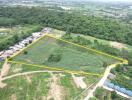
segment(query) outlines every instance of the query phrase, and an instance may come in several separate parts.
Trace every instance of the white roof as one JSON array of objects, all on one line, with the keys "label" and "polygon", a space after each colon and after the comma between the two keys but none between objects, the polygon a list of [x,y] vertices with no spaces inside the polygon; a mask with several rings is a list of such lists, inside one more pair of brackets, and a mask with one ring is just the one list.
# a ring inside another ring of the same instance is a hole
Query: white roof
[{"label": "white roof", "polygon": [[4,52],[7,54],[13,54],[13,51],[12,50],[8,50]]},{"label": "white roof", "polygon": [[6,54],[1,55],[2,58],[5,58],[9,55]]},{"label": "white roof", "polygon": [[25,44],[21,43],[19,43],[19,45],[25,47]]},{"label": "white roof", "polygon": [[25,40],[24,40],[20,43],[24,44],[29,43],[29,41]]},{"label": "white roof", "polygon": [[20,49],[16,47],[15,47],[11,48],[15,50],[16,51]]},{"label": "white roof", "polygon": [[32,33],[33,38],[34,37],[36,37],[40,36],[41,33],[39,32],[35,32],[37,33]]},{"label": "white roof", "polygon": [[1,55],[5,52],[1,51],[0,54]]},{"label": "white roof", "polygon": [[21,48],[23,47],[19,45],[15,45],[16,46],[14,47]]}]

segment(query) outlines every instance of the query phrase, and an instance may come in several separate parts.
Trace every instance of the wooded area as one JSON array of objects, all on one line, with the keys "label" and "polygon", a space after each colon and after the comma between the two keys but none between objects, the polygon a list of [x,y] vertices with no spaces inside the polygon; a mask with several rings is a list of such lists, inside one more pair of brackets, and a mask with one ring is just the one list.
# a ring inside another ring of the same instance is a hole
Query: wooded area
[{"label": "wooded area", "polygon": [[[35,7],[30,8],[26,7],[0,7],[0,26],[6,26],[4,27],[10,26],[30,24],[38,24],[44,26],[46,26],[58,29],[75,33],[79,33],[81,34],[93,36],[98,38],[102,38],[108,40],[113,40],[131,45],[132,45],[132,30],[131,32],[132,26],[127,24],[126,24],[122,22],[117,22],[116,20],[106,19],[99,18],[90,16],[84,16],[72,13],[62,12],[60,12],[52,10],[48,10],[47,8]],[[0,48],[0,50],[4,49],[5,48]]]}]

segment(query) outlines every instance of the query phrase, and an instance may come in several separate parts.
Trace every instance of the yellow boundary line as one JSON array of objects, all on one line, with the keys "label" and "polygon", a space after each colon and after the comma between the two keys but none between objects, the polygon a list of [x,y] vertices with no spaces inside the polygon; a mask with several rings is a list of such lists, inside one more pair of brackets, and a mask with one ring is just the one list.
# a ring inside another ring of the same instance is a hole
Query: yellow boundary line
[{"label": "yellow boundary line", "polygon": [[89,75],[98,76],[102,76],[102,74],[97,74],[85,72],[77,71],[66,70],[61,68],[53,67],[55,68],[52,67],[40,65],[33,64],[29,64],[22,62],[12,61],[8,61],[8,62],[16,64],[21,64],[31,66],[42,68],[48,69],[51,70],[61,71],[72,74],[77,74],[81,75],[79,74],[84,75]]},{"label": "yellow boundary line", "polygon": [[99,51],[98,50],[87,47],[71,42],[67,41],[66,40],[57,38],[50,35],[46,34],[46,36],[59,40],[64,42],[67,43],[74,45],[79,47],[84,48],[91,51],[96,53],[99,54],[111,57],[112,58],[119,60],[125,62],[123,61],[128,61],[126,59],[120,58],[106,53]]},{"label": "yellow boundary line", "polygon": [[19,51],[17,52],[8,59],[9,60],[14,57],[16,56],[26,49],[27,49],[32,46],[32,45],[36,43],[40,40],[44,38],[46,35],[43,36],[37,39],[30,44],[25,47]]},{"label": "yellow boundary line", "polygon": [[67,70],[59,68],[53,68],[46,66],[37,65],[33,64],[29,64],[21,62],[13,61],[9,61],[10,59],[16,56],[26,49],[30,47],[34,44],[38,42],[38,41],[42,39],[46,36],[53,38],[57,40],[63,41],[63,42],[71,44],[79,47],[84,48],[91,51],[96,53],[97,54],[98,54],[110,57],[120,61],[122,61],[114,64],[112,64],[109,66],[113,65],[126,64],[129,62],[125,59],[121,58],[105,53],[94,49],[92,49],[88,47],[83,46],[78,44],[67,41],[66,40],[57,38],[47,34],[45,34],[45,35],[41,37],[34,41],[26,47],[22,49],[18,52],[13,55],[8,59],[6,59],[6,63],[8,61],[9,62],[19,64],[23,64],[33,66],[39,67],[43,68],[41,67],[53,70],[65,71],[64,72],[77,74],[90,75],[102,76],[104,74],[99,74],[91,73],[75,71]]}]

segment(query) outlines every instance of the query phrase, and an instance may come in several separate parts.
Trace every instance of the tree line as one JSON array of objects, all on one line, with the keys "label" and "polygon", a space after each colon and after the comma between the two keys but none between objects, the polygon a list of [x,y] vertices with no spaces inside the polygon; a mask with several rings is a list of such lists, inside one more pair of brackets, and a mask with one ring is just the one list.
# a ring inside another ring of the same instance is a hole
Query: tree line
[{"label": "tree line", "polygon": [[74,33],[78,33],[86,35],[94,36],[95,37],[104,39],[108,40],[112,40],[132,45],[132,30],[131,32],[132,27],[131,25],[125,24],[125,23],[110,19],[106,19],[92,16],[85,16],[73,13],[64,12],[60,12],[55,10],[48,10],[47,8],[35,7],[27,8],[29,7],[0,7],[0,26],[11,26],[18,25],[23,24],[21,25],[28,24],[37,24],[54,28],[62,30],[67,31],[67,30]]}]

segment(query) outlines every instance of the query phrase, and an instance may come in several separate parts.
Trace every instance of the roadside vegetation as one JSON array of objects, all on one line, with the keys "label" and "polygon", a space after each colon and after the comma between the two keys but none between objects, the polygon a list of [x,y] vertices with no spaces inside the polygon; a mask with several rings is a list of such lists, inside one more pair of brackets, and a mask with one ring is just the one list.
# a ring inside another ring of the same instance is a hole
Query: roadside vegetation
[{"label": "roadside vegetation", "polygon": [[113,79],[111,79],[111,82],[118,86],[123,87],[121,88],[125,88],[129,90],[132,90],[132,73],[131,75],[132,71],[132,66],[118,66],[118,67],[112,70],[111,72],[115,75],[117,76]]},{"label": "roadside vegetation", "polygon": [[89,99],[92,100],[124,100],[126,99],[122,97],[115,92],[111,92],[106,90],[102,88],[97,88],[94,94],[94,97]]}]

